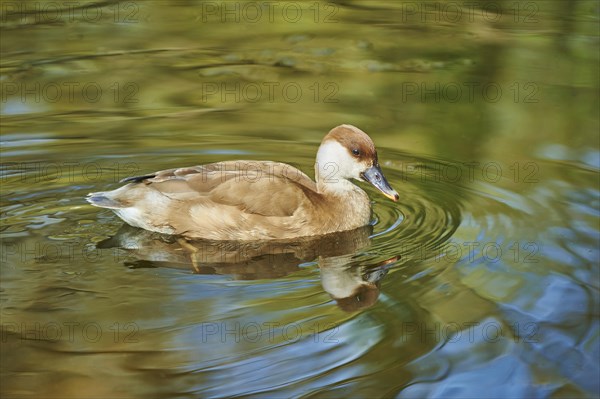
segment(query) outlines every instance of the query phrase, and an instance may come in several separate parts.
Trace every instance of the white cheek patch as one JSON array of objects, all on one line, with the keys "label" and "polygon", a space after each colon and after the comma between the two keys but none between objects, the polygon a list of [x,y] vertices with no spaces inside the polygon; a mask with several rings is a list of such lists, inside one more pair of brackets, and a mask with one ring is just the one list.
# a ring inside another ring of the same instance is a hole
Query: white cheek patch
[{"label": "white cheek patch", "polygon": [[321,145],[317,154],[316,167],[320,180],[326,183],[336,183],[341,179],[349,179],[351,178],[360,179],[360,173],[368,167],[357,161],[349,152],[346,148],[336,141],[327,141]]}]

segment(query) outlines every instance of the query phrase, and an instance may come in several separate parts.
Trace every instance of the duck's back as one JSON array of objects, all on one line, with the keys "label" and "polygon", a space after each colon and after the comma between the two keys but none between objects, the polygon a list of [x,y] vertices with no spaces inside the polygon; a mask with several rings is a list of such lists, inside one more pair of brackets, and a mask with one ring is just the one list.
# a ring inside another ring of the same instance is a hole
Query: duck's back
[{"label": "duck's back", "polygon": [[137,227],[169,234],[180,234],[191,237],[221,240],[246,240],[296,237],[315,234],[313,221],[323,198],[317,191],[316,184],[305,174],[290,165],[268,161],[229,161],[191,167],[166,170],[143,176],[125,179],[129,184],[110,192],[90,194],[89,201],[94,205],[111,208],[126,222]]}]

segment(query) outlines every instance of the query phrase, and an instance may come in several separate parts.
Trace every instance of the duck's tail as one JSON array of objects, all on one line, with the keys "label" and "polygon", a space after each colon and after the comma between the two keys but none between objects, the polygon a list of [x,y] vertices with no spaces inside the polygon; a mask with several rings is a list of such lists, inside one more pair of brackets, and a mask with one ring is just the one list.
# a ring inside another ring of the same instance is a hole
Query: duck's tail
[{"label": "duck's tail", "polygon": [[111,192],[95,192],[93,193],[89,193],[86,199],[90,204],[101,208],[118,209],[127,207],[126,205],[115,199],[111,197]]}]

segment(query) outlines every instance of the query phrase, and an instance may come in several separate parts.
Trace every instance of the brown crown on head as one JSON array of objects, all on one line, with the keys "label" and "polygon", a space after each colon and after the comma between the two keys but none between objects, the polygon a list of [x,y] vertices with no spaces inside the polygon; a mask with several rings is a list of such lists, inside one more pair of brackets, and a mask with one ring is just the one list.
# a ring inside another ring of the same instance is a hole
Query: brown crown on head
[{"label": "brown crown on head", "polygon": [[[377,153],[373,142],[369,136],[362,130],[352,125],[343,124],[332,129],[325,137],[323,141],[334,140],[338,142],[347,149],[351,156],[353,156],[361,160],[372,160],[377,161]],[[352,150],[359,150],[359,155],[354,154]]]}]

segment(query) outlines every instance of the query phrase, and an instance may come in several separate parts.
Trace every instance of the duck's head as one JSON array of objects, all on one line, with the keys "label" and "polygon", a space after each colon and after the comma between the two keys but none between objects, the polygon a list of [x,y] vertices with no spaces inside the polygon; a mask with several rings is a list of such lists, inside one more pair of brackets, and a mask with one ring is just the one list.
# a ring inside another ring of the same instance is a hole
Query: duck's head
[{"label": "duck's head", "polygon": [[315,168],[317,183],[327,186],[334,185],[342,180],[355,179],[368,182],[393,201],[397,201],[399,197],[398,193],[389,185],[379,165],[376,150],[373,142],[367,134],[355,126],[344,124],[332,129],[324,138],[318,150]]}]

